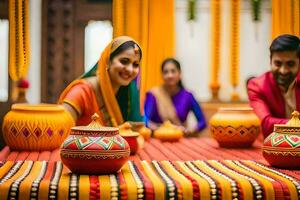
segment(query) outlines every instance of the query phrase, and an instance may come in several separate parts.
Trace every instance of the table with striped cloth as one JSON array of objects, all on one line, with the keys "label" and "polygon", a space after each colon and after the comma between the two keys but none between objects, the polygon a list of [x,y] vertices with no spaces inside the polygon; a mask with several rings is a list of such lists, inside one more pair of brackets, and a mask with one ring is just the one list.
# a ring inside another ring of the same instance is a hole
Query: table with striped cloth
[{"label": "table with striped cloth", "polygon": [[0,169],[0,199],[23,199],[21,200],[33,199],[145,199],[228,199],[299,199],[299,172],[276,170],[254,161],[239,161],[225,160],[221,161],[211,160],[203,161],[197,160],[195,161],[129,161],[123,167],[119,173],[115,174],[98,176],[78,175],[70,173],[68,169],[59,161],[16,161],[18,162],[7,161]]},{"label": "table with striped cloth", "polygon": [[109,199],[235,199],[299,199],[300,181],[300,171],[285,170],[268,167],[261,155],[260,150],[261,142],[257,142],[252,149],[223,149],[218,147],[214,140],[207,138],[194,138],[190,139],[184,139],[176,143],[162,143],[157,140],[153,139],[146,143],[143,149],[139,151],[137,155],[131,158],[118,174],[94,176],[72,174],[59,160],[59,149],[52,152],[19,152],[11,151],[6,146],[0,153],[0,159],[2,163],[0,170],[0,199]]}]

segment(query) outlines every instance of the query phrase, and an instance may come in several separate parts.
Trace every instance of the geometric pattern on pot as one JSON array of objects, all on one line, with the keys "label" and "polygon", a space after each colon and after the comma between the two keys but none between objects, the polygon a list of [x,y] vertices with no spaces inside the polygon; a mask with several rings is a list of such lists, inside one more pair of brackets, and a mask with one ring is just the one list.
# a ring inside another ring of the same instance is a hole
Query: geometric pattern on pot
[{"label": "geometric pattern on pot", "polygon": [[300,157],[300,152],[298,151],[299,152],[295,151],[282,151],[279,149],[278,151],[277,149],[275,150],[273,149],[271,150],[263,147],[263,153],[271,155],[280,156],[291,157],[289,156],[296,157]]},{"label": "geometric pattern on pot", "polygon": [[293,134],[282,134],[274,133],[271,138],[271,145],[274,147],[279,146],[279,145],[284,143],[288,145],[293,148],[299,147],[300,145],[300,136]]},{"label": "geometric pattern on pot", "polygon": [[271,139],[271,145],[273,146],[277,146],[284,142],[285,140],[285,138],[283,134],[274,133],[272,136],[271,134],[267,141],[270,139]]},{"label": "geometric pattern on pot", "polygon": [[65,141],[63,144],[63,148],[76,149],[82,150],[87,149],[102,149],[106,150],[115,149],[122,149],[126,146],[125,141],[124,139],[120,138],[119,134],[113,137],[96,137],[82,136],[78,136],[70,135]]},{"label": "geometric pattern on pot", "polygon": [[211,126],[211,131],[213,135],[222,136],[231,136],[238,135],[242,137],[251,137],[255,136],[260,133],[260,127],[258,126],[252,126],[248,128],[243,126],[235,127],[237,128],[230,126],[225,127],[219,126]]},{"label": "geometric pattern on pot", "polygon": [[69,130],[64,127],[62,127],[58,130],[57,128],[59,127],[52,128],[50,124],[46,125],[48,124],[46,122],[42,124],[34,124],[34,126],[25,122],[19,123],[21,122],[17,122],[18,127],[14,124],[11,124],[9,127],[6,125],[3,126],[5,132],[9,133],[16,138],[28,138],[32,136],[37,140],[42,136],[46,136],[45,135],[49,137],[49,139],[52,139],[54,134],[57,136],[62,136],[68,134]]}]

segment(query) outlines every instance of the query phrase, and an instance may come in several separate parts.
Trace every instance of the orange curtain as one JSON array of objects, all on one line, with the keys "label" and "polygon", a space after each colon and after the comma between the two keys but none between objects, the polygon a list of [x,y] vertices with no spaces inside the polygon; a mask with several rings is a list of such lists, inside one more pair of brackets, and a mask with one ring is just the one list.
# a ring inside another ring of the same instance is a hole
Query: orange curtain
[{"label": "orange curtain", "polygon": [[127,35],[137,40],[141,46],[143,51],[143,57],[141,71],[141,106],[143,105],[144,95],[149,89],[162,83],[160,68],[162,61],[167,57],[174,56],[174,0],[125,0],[113,0],[113,19],[114,37],[122,35]]},{"label": "orange curtain", "polygon": [[274,38],[281,34],[293,34],[299,36],[300,36],[300,25],[299,27],[300,19],[300,5],[299,0],[272,0],[272,38]]}]

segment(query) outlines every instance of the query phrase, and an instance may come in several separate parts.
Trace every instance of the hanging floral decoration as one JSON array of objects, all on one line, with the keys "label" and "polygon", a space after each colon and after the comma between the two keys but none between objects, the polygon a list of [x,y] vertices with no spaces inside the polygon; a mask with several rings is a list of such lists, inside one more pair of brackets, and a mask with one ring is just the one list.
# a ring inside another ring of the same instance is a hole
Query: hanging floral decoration
[{"label": "hanging floral decoration", "polygon": [[194,21],[196,18],[196,1],[198,0],[188,0],[188,21]]},{"label": "hanging floral decoration", "polygon": [[260,21],[261,15],[261,2],[263,1],[259,0],[251,0],[252,11],[252,15],[253,19],[255,22]]},{"label": "hanging floral decoration", "polygon": [[29,8],[28,4],[29,0],[9,0],[9,23],[10,21],[9,28],[9,73],[10,77],[13,81],[12,94],[12,100],[16,101],[19,96],[19,92],[23,89],[19,83],[25,81],[27,81],[26,78],[28,72],[29,64],[30,47],[29,46]]},{"label": "hanging floral decoration", "polygon": [[210,87],[212,95],[212,100],[215,101],[219,101],[218,93],[220,88],[219,78],[220,62],[220,53],[221,33],[221,0],[211,0],[211,10],[212,16],[211,25],[212,39],[211,37],[212,42],[211,43],[211,70]]},{"label": "hanging floral decoration", "polygon": [[10,0],[9,3],[10,12],[9,15],[10,26],[9,27],[10,31],[9,42],[9,72],[10,76],[13,81],[17,81],[26,77],[28,71],[29,61],[29,38],[28,15],[28,0]]},{"label": "hanging floral decoration", "polygon": [[239,37],[240,31],[240,0],[231,0],[231,27],[230,42],[231,40],[230,47],[230,76],[231,84],[234,90],[231,96],[231,100],[233,101],[237,101],[239,100],[239,96],[236,90],[239,83],[239,43],[240,35]]}]

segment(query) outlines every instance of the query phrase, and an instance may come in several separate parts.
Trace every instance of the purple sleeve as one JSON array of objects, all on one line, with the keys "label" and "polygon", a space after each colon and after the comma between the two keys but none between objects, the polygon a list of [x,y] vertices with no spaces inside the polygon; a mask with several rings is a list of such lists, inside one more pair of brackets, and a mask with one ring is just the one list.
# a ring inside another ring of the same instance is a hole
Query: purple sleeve
[{"label": "purple sleeve", "polygon": [[151,121],[161,123],[161,121],[158,115],[156,100],[153,94],[149,92],[146,93],[146,98],[144,106],[145,116],[146,125],[148,125],[148,122]]},{"label": "purple sleeve", "polygon": [[192,106],[192,110],[196,117],[198,122],[197,125],[197,131],[200,131],[204,129],[205,127],[206,129],[206,121],[202,111],[198,103],[194,97],[195,96],[191,95]]}]

